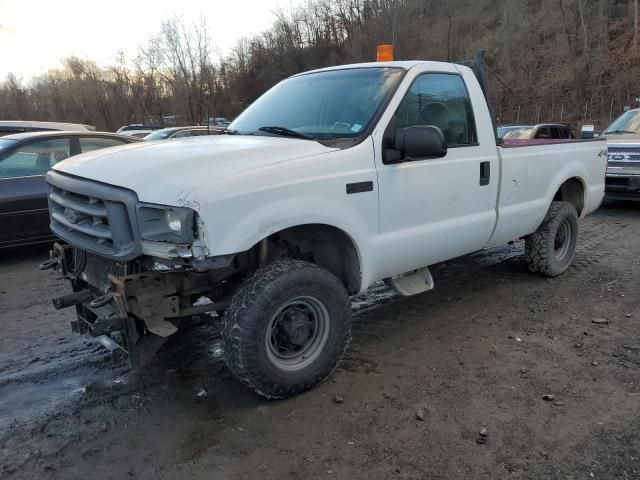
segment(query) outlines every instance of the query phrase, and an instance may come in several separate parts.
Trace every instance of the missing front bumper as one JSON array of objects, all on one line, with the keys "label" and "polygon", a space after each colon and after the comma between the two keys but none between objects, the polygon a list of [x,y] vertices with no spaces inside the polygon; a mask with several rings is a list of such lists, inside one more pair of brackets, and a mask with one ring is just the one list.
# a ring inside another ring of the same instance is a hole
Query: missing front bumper
[{"label": "missing front bumper", "polygon": [[122,317],[117,315],[113,304],[109,303],[98,307],[90,307],[90,300],[76,305],[77,315],[76,320],[71,322],[72,331],[79,334],[87,335],[103,346],[110,352],[113,366],[117,366],[128,362],[129,366],[133,368],[140,366],[146,359],[151,357],[164,342],[165,338],[157,337],[163,341],[151,340],[140,334],[139,321],[132,317]]},{"label": "missing front bumper", "polygon": [[209,274],[190,271],[159,272],[137,269],[137,273],[132,273],[138,266],[113,262],[90,255],[82,255],[55,244],[52,254],[53,262],[71,282],[73,293],[54,299],[54,308],[76,307],[76,319],[72,323],[72,331],[92,337],[111,352],[114,365],[127,360],[132,368],[144,365],[177,329],[181,319],[191,316],[225,309],[227,302],[220,300],[214,303],[196,304],[196,300],[202,296],[219,299],[224,298],[222,285],[216,284]]}]

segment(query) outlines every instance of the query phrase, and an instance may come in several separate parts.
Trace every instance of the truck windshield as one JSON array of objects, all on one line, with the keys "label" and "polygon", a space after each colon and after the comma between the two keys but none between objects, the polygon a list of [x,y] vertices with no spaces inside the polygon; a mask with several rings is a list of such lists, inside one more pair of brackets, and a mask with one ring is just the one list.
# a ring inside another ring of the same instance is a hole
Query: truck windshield
[{"label": "truck windshield", "polygon": [[294,77],[284,80],[269,90],[245,110],[227,129],[232,133],[255,135],[281,135],[294,136],[296,132],[315,140],[326,140],[356,138],[366,131],[382,104],[394,91],[402,76],[403,70],[398,68],[380,67],[370,67],[318,72]]},{"label": "truck windshield", "polygon": [[635,110],[631,111],[627,111],[613,122],[603,134],[609,134],[640,133],[640,110]]}]

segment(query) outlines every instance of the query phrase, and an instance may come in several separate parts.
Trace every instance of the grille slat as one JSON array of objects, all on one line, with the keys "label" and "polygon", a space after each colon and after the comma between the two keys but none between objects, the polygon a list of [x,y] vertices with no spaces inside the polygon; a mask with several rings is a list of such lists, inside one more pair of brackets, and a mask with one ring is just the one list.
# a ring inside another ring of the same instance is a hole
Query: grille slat
[{"label": "grille slat", "polygon": [[107,212],[104,203],[95,199],[90,199],[89,202],[82,202],[77,200],[77,195],[72,195],[66,194],[61,195],[56,193],[51,193],[49,197],[51,201],[65,208],[69,208],[85,214],[97,217],[107,217]]},{"label": "grille slat", "polygon": [[53,224],[62,228],[71,235],[84,241],[89,241],[97,247],[104,253],[113,254],[115,250],[113,235],[109,223],[107,204],[104,200],[51,186],[49,194],[50,215]]},{"label": "grille slat", "polygon": [[608,164],[609,167],[634,168],[640,168],[640,161],[609,161]]},{"label": "grille slat", "polygon": [[617,146],[615,145],[610,145],[612,144],[608,145],[608,152],[611,153],[630,153],[640,154],[640,146],[636,146],[628,145],[630,146],[622,145]]},{"label": "grille slat", "polygon": [[102,224],[88,224],[83,222],[75,223],[68,221],[64,214],[57,211],[52,211],[51,214],[52,218],[70,231],[72,230],[80,232],[86,235],[101,239],[112,240],[112,235],[107,225]]}]

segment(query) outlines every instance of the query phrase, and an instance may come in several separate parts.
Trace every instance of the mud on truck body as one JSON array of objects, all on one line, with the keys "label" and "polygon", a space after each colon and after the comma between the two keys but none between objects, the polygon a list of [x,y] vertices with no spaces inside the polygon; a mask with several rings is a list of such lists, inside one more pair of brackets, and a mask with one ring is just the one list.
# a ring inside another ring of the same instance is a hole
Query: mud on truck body
[{"label": "mud on truck body", "polygon": [[214,310],[222,313],[222,342],[225,361],[236,377],[267,398],[283,398],[315,386],[333,371],[351,339],[350,295],[363,292],[376,281],[385,280],[402,295],[414,295],[434,287],[428,265],[525,237],[529,269],[554,277],[567,270],[575,251],[579,218],[597,209],[603,197],[607,142],[596,140],[502,147],[496,144],[496,132],[485,96],[480,58],[469,66],[419,61],[362,64],[324,69],[294,76],[273,87],[234,121],[224,135],[148,143],[85,154],[59,163],[48,176],[51,228],[68,246],[55,245],[52,257],[42,268],[58,266],[71,281],[73,292],[53,301],[56,308],[76,307],[75,330],[91,334],[114,352],[138,366],[180,327],[181,319]]}]

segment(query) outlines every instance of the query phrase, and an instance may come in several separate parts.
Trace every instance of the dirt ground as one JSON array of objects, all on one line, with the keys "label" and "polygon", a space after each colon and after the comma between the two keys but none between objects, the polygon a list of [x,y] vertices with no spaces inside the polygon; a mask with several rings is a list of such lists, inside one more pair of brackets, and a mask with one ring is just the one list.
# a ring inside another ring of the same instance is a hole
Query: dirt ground
[{"label": "dirt ground", "polygon": [[68,324],[73,311],[54,311],[49,298],[66,291],[66,284],[53,273],[37,271],[37,265],[46,255],[46,248],[25,248],[0,254],[0,478],[75,479],[85,478],[198,479],[477,479],[481,478],[640,479],[640,204],[610,203],[582,223],[577,257],[569,272],[552,280],[528,273],[522,263],[522,242],[458,259],[435,267],[436,290],[414,297],[401,299],[381,286],[353,302],[356,324],[352,346],[333,378],[312,391],[286,401],[266,402],[235,381],[222,365],[215,317],[200,317],[172,339],[153,362],[138,375],[110,366],[108,358],[93,343],[70,332]]}]

